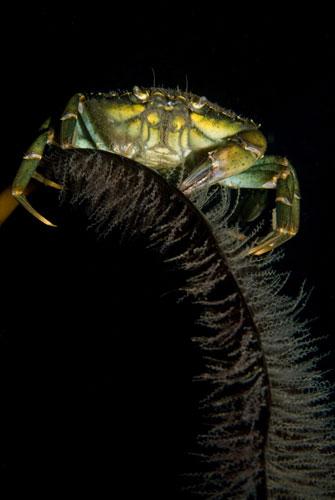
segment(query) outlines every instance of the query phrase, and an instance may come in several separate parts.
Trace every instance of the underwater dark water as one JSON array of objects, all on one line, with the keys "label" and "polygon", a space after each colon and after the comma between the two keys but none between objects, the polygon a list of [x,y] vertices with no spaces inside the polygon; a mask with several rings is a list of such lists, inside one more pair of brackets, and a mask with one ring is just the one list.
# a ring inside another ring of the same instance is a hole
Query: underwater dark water
[{"label": "underwater dark water", "polygon": [[[99,491],[111,481],[108,471],[113,467],[115,488],[130,492],[143,491],[151,483],[153,492],[170,481],[193,437],[194,389],[184,362],[190,351],[187,317],[178,316],[173,304],[156,300],[161,277],[159,265],[134,248],[126,252],[99,246],[79,226],[68,224],[55,230],[43,226],[20,207],[0,230],[2,271],[1,334],[2,440],[2,473],[15,488],[36,488],[36,493],[62,491],[69,482],[72,492]],[[301,228],[297,236],[285,245],[285,257],[277,267],[293,272],[285,292],[295,295],[303,279],[314,290],[303,315],[313,318],[312,335],[328,334],[321,347],[335,353],[332,318],[335,302],[333,283],[333,186],[334,176],[333,139],[334,37],[326,12],[305,12],[300,18],[283,11],[243,13],[207,12],[202,6],[183,10],[167,6],[161,12],[119,7],[101,11],[71,9],[63,12],[50,7],[21,12],[20,18],[12,11],[5,18],[11,29],[4,36],[2,112],[4,125],[0,187],[7,187],[16,171],[23,153],[33,140],[42,122],[52,113],[59,113],[74,92],[127,89],[136,85],[186,88],[260,123],[268,141],[268,153],[287,156],[297,170],[302,194]],[[43,213],[56,221],[63,216],[58,213],[57,194],[45,188],[32,196]],[[174,498],[173,484],[155,498]],[[164,346],[157,340],[158,353],[152,346],[160,335],[170,339]],[[331,368],[334,355],[324,362],[324,369]],[[198,366],[195,353],[191,362]]]}]

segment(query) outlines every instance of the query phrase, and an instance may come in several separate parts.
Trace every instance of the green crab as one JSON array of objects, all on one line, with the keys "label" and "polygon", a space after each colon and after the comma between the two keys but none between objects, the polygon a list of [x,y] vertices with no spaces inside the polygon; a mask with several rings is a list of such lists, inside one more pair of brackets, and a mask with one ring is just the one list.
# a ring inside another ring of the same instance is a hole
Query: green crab
[{"label": "green crab", "polygon": [[[24,156],[12,186],[12,196],[33,215],[48,226],[55,226],[31,206],[26,195],[32,178],[48,186],[61,189],[60,185],[46,178],[38,169],[46,145],[52,143],[64,148],[85,148],[103,150],[132,159],[141,164],[154,169],[169,180],[173,179],[178,188],[187,196],[205,186],[217,184],[234,189],[246,188],[259,190],[276,189],[275,208],[273,212],[272,231],[250,250],[251,254],[260,255],[275,248],[297,233],[299,224],[299,210],[300,198],[298,181],[295,171],[286,158],[265,155],[266,139],[255,123],[191,93],[157,88],[140,88],[135,86],[132,91],[74,95],[69,101],[57,127],[50,127],[50,119],[42,126],[40,134]],[[248,220],[252,220],[258,216],[264,207],[260,200],[250,210]]]}]

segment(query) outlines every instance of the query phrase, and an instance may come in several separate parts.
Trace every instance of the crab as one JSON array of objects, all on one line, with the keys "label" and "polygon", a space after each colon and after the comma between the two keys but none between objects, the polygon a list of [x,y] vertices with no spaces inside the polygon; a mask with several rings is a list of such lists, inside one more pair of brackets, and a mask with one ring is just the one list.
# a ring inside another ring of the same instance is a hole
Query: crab
[{"label": "crab", "polygon": [[[230,189],[276,190],[271,232],[250,249],[251,254],[260,255],[276,248],[298,232],[300,197],[298,180],[294,169],[286,158],[275,156],[265,156],[266,139],[253,120],[246,119],[209,101],[204,97],[199,97],[191,93],[157,88],[142,88],[135,86],[132,91],[84,94],[78,93],[71,98],[56,126],[52,128],[50,119],[41,127],[40,134],[25,154],[12,186],[11,195],[34,216],[42,222],[50,226],[56,226],[38,212],[29,202],[27,196],[31,178],[56,189],[62,189],[61,185],[47,178],[38,170],[46,144],[55,144],[62,148],[78,148],[103,150],[134,160],[140,164],[153,169],[172,182],[187,196],[206,186],[217,184]],[[260,195],[257,203],[250,207],[249,220],[256,218],[264,208]]]}]

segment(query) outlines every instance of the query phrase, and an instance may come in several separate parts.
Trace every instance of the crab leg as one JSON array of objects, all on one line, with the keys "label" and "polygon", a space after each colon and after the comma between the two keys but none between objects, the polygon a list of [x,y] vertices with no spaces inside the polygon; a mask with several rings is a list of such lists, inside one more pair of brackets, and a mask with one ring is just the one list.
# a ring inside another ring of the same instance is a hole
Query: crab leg
[{"label": "crab leg", "polygon": [[[62,186],[44,177],[41,173],[37,172],[37,169],[43,156],[43,152],[46,144],[53,142],[53,133],[49,126],[49,119],[42,127],[42,132],[29,149],[24,157],[13,183],[12,190],[12,196],[34,216],[39,220],[45,224],[53,227],[57,227],[32,207],[27,198],[25,191],[31,179],[33,178],[47,186],[62,190]],[[76,94],[69,101],[61,118],[62,124],[60,135],[60,142],[61,147],[68,148],[73,147],[76,124],[78,116],[78,107],[83,97],[81,94]]]},{"label": "crab leg", "polygon": [[59,184],[45,177],[41,174],[36,171],[35,171],[32,176],[34,179],[47,186],[52,187],[56,189],[61,190],[62,188],[63,187]]},{"label": "crab leg", "polygon": [[[57,227],[32,207],[27,198],[27,188],[32,178],[42,183],[47,186],[62,190],[62,186],[55,182],[44,177],[41,173],[36,171],[42,159],[45,146],[53,142],[53,131],[49,128],[50,120],[47,120],[41,128],[42,132],[31,146],[25,155],[13,183],[12,190],[12,196],[34,216],[39,220],[45,224],[53,227]],[[61,119],[62,123],[60,137],[61,147],[68,148],[73,145],[75,131],[78,114],[78,107],[83,97],[81,94],[77,94],[70,99]],[[7,208],[5,210],[1,220],[5,220],[15,208],[15,203],[4,194],[3,198],[6,197]]]},{"label": "crab leg", "polygon": [[237,175],[224,179],[219,183],[225,186],[231,188],[272,189],[276,189],[276,205],[273,211],[272,231],[255,246],[250,250],[249,254],[259,255],[272,250],[286,241],[296,234],[299,228],[300,196],[299,185],[295,171],[286,158],[271,156],[267,156],[257,161],[249,170]]},{"label": "crab leg", "polygon": [[50,226],[56,226],[48,220],[32,207],[26,196],[26,190],[32,178],[35,178],[39,181],[49,185],[53,184],[53,182],[46,179],[40,174],[37,174],[36,170],[43,156],[43,152],[46,145],[52,141],[52,133],[49,129],[43,131],[31,146],[25,155],[12,185],[12,196],[33,215],[42,222]]},{"label": "crab leg", "polygon": [[60,143],[61,147],[66,149],[74,146],[75,142],[76,129],[78,117],[79,107],[85,98],[83,94],[75,94],[69,101],[67,105],[61,118],[62,126],[61,124],[60,139]]}]

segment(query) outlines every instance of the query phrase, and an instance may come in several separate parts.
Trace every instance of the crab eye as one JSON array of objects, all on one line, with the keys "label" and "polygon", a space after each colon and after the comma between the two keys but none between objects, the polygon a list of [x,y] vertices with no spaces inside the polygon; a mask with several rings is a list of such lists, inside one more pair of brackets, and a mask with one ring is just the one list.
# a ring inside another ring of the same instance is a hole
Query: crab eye
[{"label": "crab eye", "polygon": [[201,97],[197,99],[193,99],[191,102],[191,105],[194,110],[198,110],[203,108],[206,104],[207,102],[207,98],[204,96]]},{"label": "crab eye", "polygon": [[146,90],[139,88],[141,87],[135,86],[133,88],[133,93],[135,97],[139,100],[143,102],[145,102],[148,100],[149,96],[149,92]]}]

